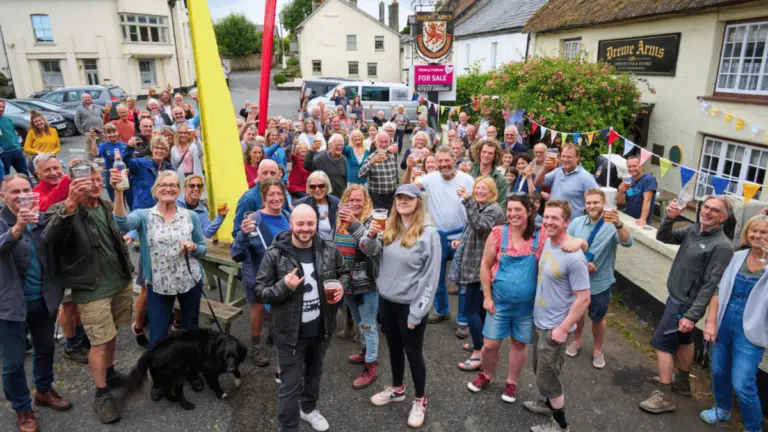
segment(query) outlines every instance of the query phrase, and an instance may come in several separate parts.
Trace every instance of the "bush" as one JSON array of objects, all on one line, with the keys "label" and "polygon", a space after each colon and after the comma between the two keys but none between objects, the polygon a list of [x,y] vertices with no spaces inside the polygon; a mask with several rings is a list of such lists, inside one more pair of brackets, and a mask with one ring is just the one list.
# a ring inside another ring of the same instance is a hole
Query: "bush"
[{"label": "bush", "polygon": [[288,78],[297,78],[301,77],[301,72],[299,67],[298,66],[292,67],[290,66],[288,67],[282,71],[282,74]]},{"label": "bush", "polygon": [[286,64],[288,68],[295,67],[299,67],[299,59],[296,57],[288,57],[286,60]]},{"label": "bush", "polygon": [[7,99],[14,99],[15,97],[15,93],[11,87],[7,86],[0,86],[0,98]]},{"label": "bush", "polygon": [[8,85],[9,79],[2,73],[0,73],[0,87],[4,87]]},{"label": "bush", "polygon": [[276,74],[273,78],[275,85],[278,85],[286,83],[290,81],[291,80],[284,75],[282,74]]},{"label": "bush", "polygon": [[214,24],[214,30],[217,43],[220,53],[231,56],[244,56],[261,51],[262,36],[261,32],[258,32],[254,23],[249,20],[242,14],[229,14]]}]

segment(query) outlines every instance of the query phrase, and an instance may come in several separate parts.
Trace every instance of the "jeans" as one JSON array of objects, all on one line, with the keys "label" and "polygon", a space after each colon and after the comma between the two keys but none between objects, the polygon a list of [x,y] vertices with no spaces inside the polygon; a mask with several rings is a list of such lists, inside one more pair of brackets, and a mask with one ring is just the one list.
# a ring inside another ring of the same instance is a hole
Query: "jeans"
[{"label": "jeans", "polygon": [[410,304],[399,304],[388,301],[382,297],[379,302],[381,314],[381,321],[382,331],[386,338],[389,350],[391,367],[393,377],[392,382],[393,387],[399,387],[403,385],[405,362],[407,357],[415,389],[415,397],[420,398],[425,396],[426,374],[426,367],[423,353],[424,337],[428,319],[422,319],[421,323],[413,329],[408,328],[408,317],[410,310]]},{"label": "jeans", "polygon": [[147,317],[150,334],[150,347],[154,346],[157,342],[168,334],[168,327],[171,323],[173,316],[174,300],[178,298],[181,314],[181,327],[185,329],[194,329],[199,328],[199,313],[201,294],[201,285],[197,285],[186,293],[174,295],[165,295],[154,293],[151,283],[147,285]]},{"label": "jeans", "polygon": [[322,338],[299,338],[297,345],[293,347],[279,342],[275,343],[277,354],[281,381],[279,393],[278,412],[278,420],[280,424],[280,432],[298,432],[300,420],[299,408],[305,413],[309,413],[316,409],[318,399],[320,394],[320,385],[323,368],[323,361],[329,342],[325,342]]},{"label": "jeans", "polygon": [[712,352],[712,377],[714,386],[716,406],[724,411],[731,411],[733,406],[732,392],[735,391],[738,401],[746,431],[762,431],[762,411],[756,383],[756,375],[765,349],[752,344],[746,337],[743,330],[743,302],[739,307],[735,304],[735,300],[731,299],[722,320]]},{"label": "jeans", "polygon": [[4,168],[4,174],[9,176],[10,172],[12,166],[17,173],[29,176],[25,155],[21,149],[7,151],[0,153],[0,159]]},{"label": "jeans", "polygon": [[486,312],[483,306],[484,298],[481,283],[472,283],[467,285],[465,289],[466,293],[465,314],[468,322],[470,335],[472,340],[473,349],[477,351],[481,350],[483,346],[483,327],[485,320]]},{"label": "jeans", "polygon": [[49,314],[46,304],[42,298],[27,302],[27,322],[0,320],[0,357],[2,361],[2,378],[5,397],[11,403],[11,407],[18,413],[30,412],[31,408],[30,390],[27,384],[24,364],[26,352],[26,329],[28,328],[31,336],[34,351],[33,358],[33,381],[37,392],[51,392],[54,375],[53,367],[54,359],[54,332],[57,314]]},{"label": "jeans", "polygon": [[[450,313],[450,307],[446,281],[446,266],[449,259],[453,259],[455,251],[450,245],[450,242],[443,231],[439,231],[442,245],[442,254],[440,268],[440,275],[438,285],[434,299],[434,310],[437,315],[446,315]],[[461,327],[467,327],[468,321],[465,312],[465,303],[466,293],[459,289],[458,300],[458,304],[457,325]]]},{"label": "jeans", "polygon": [[395,141],[397,142],[398,148],[398,152],[399,154],[402,150],[403,143],[405,130],[403,129],[397,129],[395,133]]},{"label": "jeans", "polygon": [[365,348],[365,362],[370,363],[376,361],[378,356],[378,352],[379,338],[377,326],[377,317],[379,306],[379,296],[377,292],[370,292],[368,293],[353,295],[345,295],[345,299],[354,321],[359,326],[362,336]]}]

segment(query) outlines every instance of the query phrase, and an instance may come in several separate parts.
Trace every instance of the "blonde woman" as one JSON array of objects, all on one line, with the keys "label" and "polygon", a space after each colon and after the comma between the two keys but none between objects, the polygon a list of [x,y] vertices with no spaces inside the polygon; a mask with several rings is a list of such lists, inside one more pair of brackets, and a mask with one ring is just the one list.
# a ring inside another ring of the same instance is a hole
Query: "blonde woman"
[{"label": "blonde woman", "polygon": [[430,152],[429,147],[429,136],[426,132],[420,131],[415,134],[412,143],[412,147],[407,149],[401,161],[400,168],[404,171],[407,167],[407,160],[413,153],[413,157],[417,159],[417,162],[421,163],[426,155]]},{"label": "blonde woman", "polygon": [[351,145],[345,145],[342,153],[346,159],[346,171],[348,184],[366,184],[367,180],[359,176],[359,170],[363,163],[368,157],[371,151],[364,146],[364,138],[363,133],[359,130],[355,130],[351,132],[349,141]]},{"label": "blonde woman", "polygon": [[368,128],[368,133],[367,137],[364,141],[363,144],[366,149],[370,149],[372,146],[375,147],[375,138],[378,133],[378,128],[375,124],[371,124]]},{"label": "blonde woman", "polygon": [[304,131],[300,134],[297,142],[304,144],[307,148],[311,148],[315,140],[319,140],[321,142],[320,151],[326,150],[326,142],[323,134],[316,129],[316,124],[313,119],[308,119],[304,121]]},{"label": "blonde woman", "polygon": [[33,157],[40,153],[58,154],[61,149],[61,145],[56,128],[51,128],[43,115],[33,109],[30,113],[30,124],[24,146],[24,151],[29,157]]},{"label": "blonde woman", "polygon": [[403,140],[406,128],[409,122],[409,119],[402,104],[397,106],[397,112],[394,117],[394,121],[396,125],[396,129],[395,138],[397,142],[398,148],[398,154],[402,151]]},{"label": "blonde woman", "polygon": [[427,324],[426,317],[432,305],[439,277],[442,252],[440,238],[436,229],[426,216],[418,187],[412,184],[403,184],[395,192],[395,203],[386,224],[386,230],[378,223],[373,224],[370,237],[376,232],[383,231],[381,238],[383,243],[382,264],[376,283],[380,295],[379,304],[382,330],[387,340],[392,373],[392,385],[371,397],[373,406],[382,406],[392,402],[400,402],[406,399],[403,377],[406,357],[408,361],[415,388],[415,398],[408,419],[409,427],[421,427],[425,417],[427,400],[425,395],[426,369],[423,354],[424,337]]},{"label": "blonde woman", "polygon": [[190,131],[186,125],[181,125],[176,128],[175,135],[175,144],[171,150],[171,163],[180,178],[186,178],[186,176],[194,174],[203,175],[202,161],[203,155],[203,148],[199,141],[195,139],[194,131]]}]

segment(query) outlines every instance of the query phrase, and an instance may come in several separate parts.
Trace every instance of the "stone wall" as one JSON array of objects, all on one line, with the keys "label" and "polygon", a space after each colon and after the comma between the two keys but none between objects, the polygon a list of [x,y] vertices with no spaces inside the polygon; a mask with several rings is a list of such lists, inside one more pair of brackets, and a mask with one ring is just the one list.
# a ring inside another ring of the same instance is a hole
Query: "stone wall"
[{"label": "stone wall", "polygon": [[261,56],[257,54],[252,54],[252,55],[237,57],[232,57],[230,60],[231,69],[230,70],[231,72],[242,71],[249,71],[260,70],[261,60]]}]

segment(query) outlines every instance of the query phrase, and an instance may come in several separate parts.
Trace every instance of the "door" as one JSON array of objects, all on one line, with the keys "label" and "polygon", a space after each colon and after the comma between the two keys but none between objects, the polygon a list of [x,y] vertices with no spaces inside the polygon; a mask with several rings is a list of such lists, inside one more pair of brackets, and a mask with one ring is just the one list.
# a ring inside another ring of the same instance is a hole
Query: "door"
[{"label": "door", "polygon": [[87,85],[100,85],[99,75],[97,63],[97,59],[82,59],[85,77],[85,81]]}]

